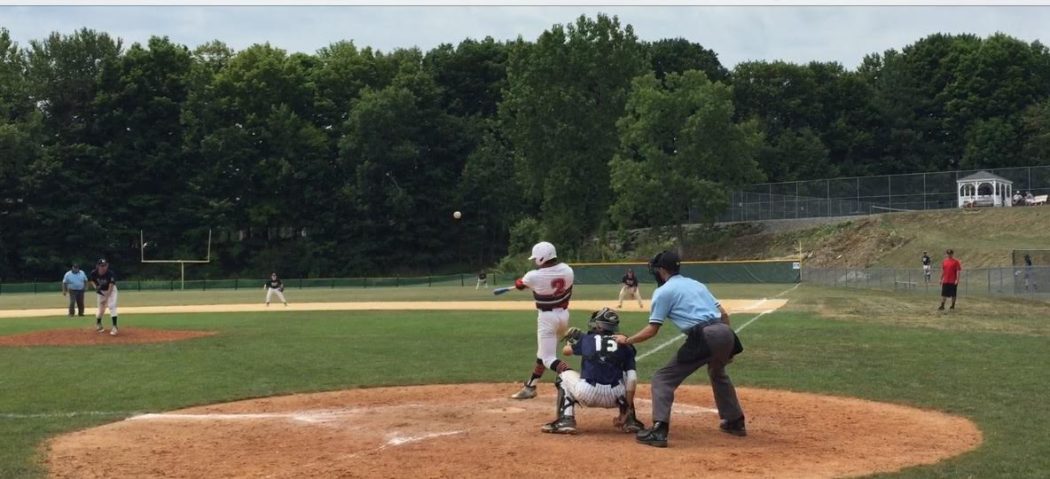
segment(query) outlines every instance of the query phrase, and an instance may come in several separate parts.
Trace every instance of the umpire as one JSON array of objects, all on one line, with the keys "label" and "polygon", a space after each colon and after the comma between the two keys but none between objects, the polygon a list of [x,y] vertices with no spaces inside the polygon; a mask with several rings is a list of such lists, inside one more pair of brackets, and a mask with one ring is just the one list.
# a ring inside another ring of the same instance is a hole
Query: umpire
[{"label": "umpire", "polygon": [[649,324],[630,338],[619,334],[615,338],[619,344],[631,345],[646,341],[656,335],[665,320],[669,318],[686,336],[685,343],[664,367],[655,372],[652,378],[652,413],[653,427],[637,432],[637,442],[656,447],[666,447],[669,430],[669,423],[675,390],[691,374],[706,364],[716,404],[721,419],[720,430],[734,435],[746,436],[745,419],[733,385],[725,370],[732,357],[743,350],[736,335],[730,327],[729,314],[702,283],[679,275],[681,263],[678,254],[670,251],[663,251],[650,261],[649,268],[658,285],[652,296]]}]

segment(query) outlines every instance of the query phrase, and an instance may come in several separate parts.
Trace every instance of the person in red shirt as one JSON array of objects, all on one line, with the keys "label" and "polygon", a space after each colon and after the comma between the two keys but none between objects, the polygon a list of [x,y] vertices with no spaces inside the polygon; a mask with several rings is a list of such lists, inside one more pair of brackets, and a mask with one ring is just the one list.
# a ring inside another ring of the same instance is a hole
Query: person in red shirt
[{"label": "person in red shirt", "polygon": [[942,293],[941,291],[942,300],[938,310],[944,310],[946,300],[951,297],[951,302],[950,309],[954,310],[957,296],[957,289],[962,269],[961,262],[954,258],[954,253],[951,248],[946,251],[946,257],[942,263],[942,273],[941,277]]}]

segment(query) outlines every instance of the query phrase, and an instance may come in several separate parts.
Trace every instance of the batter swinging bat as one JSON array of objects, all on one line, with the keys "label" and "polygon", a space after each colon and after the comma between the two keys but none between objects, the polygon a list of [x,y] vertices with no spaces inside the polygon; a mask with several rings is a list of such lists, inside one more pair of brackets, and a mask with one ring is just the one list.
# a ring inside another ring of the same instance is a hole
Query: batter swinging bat
[{"label": "batter swinging bat", "polygon": [[500,287],[502,288],[497,288],[493,290],[493,294],[498,296],[506,293],[512,290],[514,288],[510,287]]}]

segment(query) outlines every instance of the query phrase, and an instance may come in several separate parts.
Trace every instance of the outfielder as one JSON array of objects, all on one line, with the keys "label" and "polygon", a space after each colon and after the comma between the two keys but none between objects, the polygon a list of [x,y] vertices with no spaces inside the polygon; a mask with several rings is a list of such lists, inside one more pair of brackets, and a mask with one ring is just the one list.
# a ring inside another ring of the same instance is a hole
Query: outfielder
[{"label": "outfielder", "polygon": [[556,401],[557,418],[540,429],[545,433],[573,434],[577,431],[573,407],[577,404],[589,407],[618,408],[620,412],[613,424],[625,432],[637,432],[646,427],[635,418],[634,395],[637,382],[635,348],[631,346],[619,346],[612,335],[618,331],[620,320],[616,312],[606,307],[593,313],[588,323],[589,332],[585,334],[577,328],[570,328],[566,336],[567,343],[563,349],[563,354],[567,356],[574,354],[581,356],[581,373],[570,369],[561,373],[555,383],[558,393]]},{"label": "outfielder", "polygon": [[569,314],[568,306],[571,298],[574,275],[572,268],[564,263],[558,262],[555,246],[548,242],[540,242],[533,246],[531,258],[538,267],[514,282],[517,290],[532,289],[536,307],[538,311],[537,326],[537,355],[536,364],[530,378],[524,384],[520,391],[511,396],[512,399],[530,399],[536,397],[536,382],[540,379],[547,368],[554,370],[557,375],[570,369],[568,364],[557,358],[556,353],[558,339],[568,326]]},{"label": "outfielder", "polygon": [[95,269],[89,274],[89,282],[96,291],[98,309],[96,317],[96,331],[103,334],[102,317],[108,307],[111,318],[112,328],[109,335],[116,336],[118,333],[117,325],[118,321],[118,310],[117,305],[118,297],[118,293],[116,281],[114,273],[110,270],[108,262],[104,259],[99,259]]},{"label": "outfielder", "polygon": [[269,306],[273,295],[277,295],[286,307],[288,304],[284,295],[283,296],[284,287],[283,282],[277,277],[279,276],[275,272],[271,274],[270,280],[264,284],[264,288],[267,292],[265,302],[267,307]]}]

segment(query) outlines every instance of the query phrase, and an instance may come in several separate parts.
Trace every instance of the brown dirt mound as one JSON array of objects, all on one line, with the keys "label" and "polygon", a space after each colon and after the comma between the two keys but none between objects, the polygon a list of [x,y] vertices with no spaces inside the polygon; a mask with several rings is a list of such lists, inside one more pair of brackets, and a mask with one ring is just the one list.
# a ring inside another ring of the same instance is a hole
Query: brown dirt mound
[{"label": "brown dirt mound", "polygon": [[61,329],[44,330],[5,336],[0,336],[0,347],[51,346],[128,344],[155,343],[177,341],[209,336],[218,334],[214,331],[168,330],[133,328],[119,328],[119,336],[110,336],[108,328],[105,333],[97,333],[93,326],[89,328]]},{"label": "brown dirt mound", "polygon": [[[629,477],[810,478],[839,477],[894,471],[911,466],[934,463],[975,448],[983,438],[971,421],[942,413],[856,399],[757,389],[738,390],[749,419],[749,437],[742,438],[720,434],[708,386],[684,386],[678,390],[669,449],[658,449],[636,444],[632,436],[612,429],[613,410],[578,409],[578,436],[544,435],[538,429],[553,413],[552,387],[544,385],[540,398],[523,402],[506,399],[516,385],[473,384],[365,389],[278,397],[198,407],[162,414],[150,414],[58,437],[48,442],[47,461],[53,478],[340,477],[458,478],[463,477],[558,477],[586,462],[586,475],[596,477]],[[643,420],[648,420],[647,387],[640,387],[639,409]]]}]

